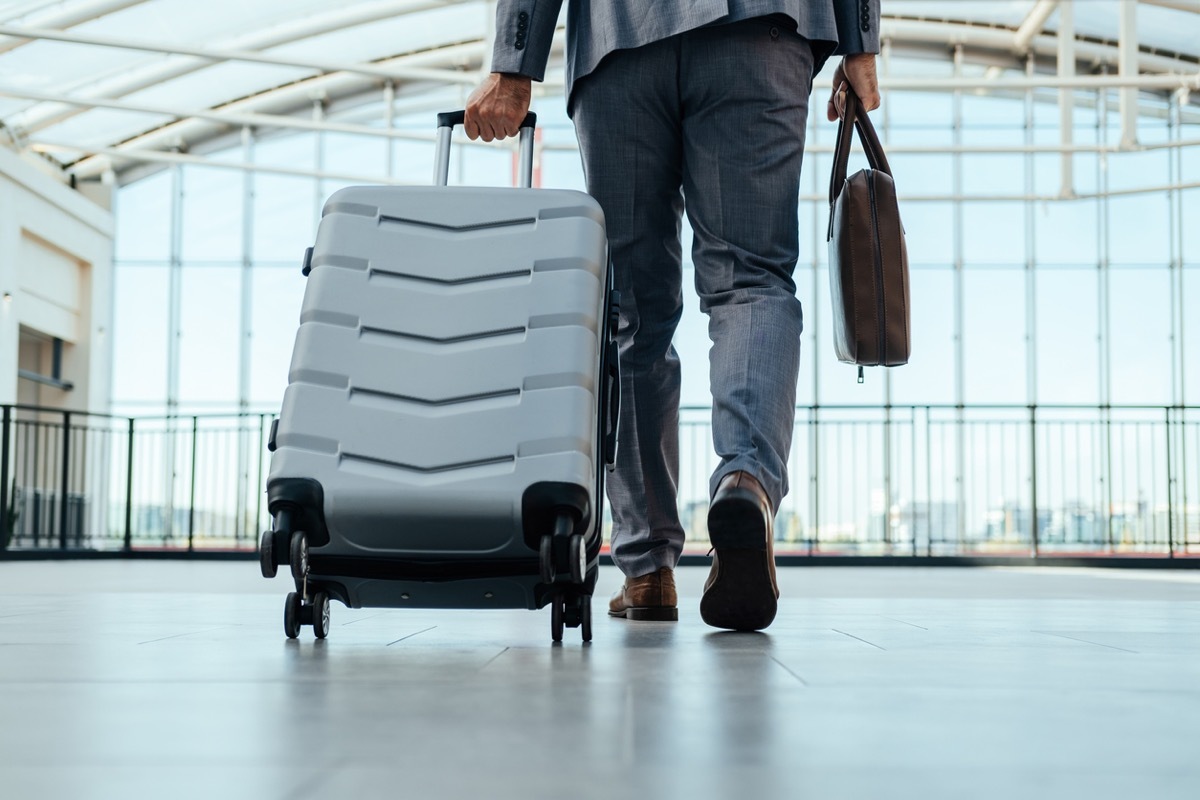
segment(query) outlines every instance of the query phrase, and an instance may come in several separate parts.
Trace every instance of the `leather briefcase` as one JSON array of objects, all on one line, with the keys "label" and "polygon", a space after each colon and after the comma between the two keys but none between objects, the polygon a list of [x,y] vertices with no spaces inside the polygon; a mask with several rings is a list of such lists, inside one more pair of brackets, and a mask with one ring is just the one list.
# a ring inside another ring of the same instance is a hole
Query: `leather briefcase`
[{"label": "leather briefcase", "polygon": [[[829,260],[835,350],[840,361],[860,365],[859,378],[861,383],[863,366],[896,366],[909,362],[911,341],[909,271],[905,240],[891,171],[877,135],[857,96],[850,90],[845,93],[845,113],[839,125],[830,189]],[[871,166],[846,178],[852,133],[856,128]]]}]

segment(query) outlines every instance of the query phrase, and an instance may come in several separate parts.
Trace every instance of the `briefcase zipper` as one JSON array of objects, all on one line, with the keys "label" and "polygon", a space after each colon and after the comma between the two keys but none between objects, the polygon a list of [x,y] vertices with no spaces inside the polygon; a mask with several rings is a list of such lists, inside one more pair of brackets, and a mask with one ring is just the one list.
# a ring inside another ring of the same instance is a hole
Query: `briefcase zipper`
[{"label": "briefcase zipper", "polygon": [[875,192],[875,171],[871,170],[868,174],[868,188],[875,254],[875,273],[877,284],[878,318],[878,353],[880,365],[887,365],[886,350],[886,335],[883,264]]}]

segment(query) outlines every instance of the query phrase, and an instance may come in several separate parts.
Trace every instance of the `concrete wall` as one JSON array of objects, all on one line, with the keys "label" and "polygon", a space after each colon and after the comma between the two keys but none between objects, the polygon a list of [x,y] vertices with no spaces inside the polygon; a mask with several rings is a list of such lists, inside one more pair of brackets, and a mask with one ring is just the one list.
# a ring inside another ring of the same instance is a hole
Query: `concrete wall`
[{"label": "concrete wall", "polygon": [[[58,181],[9,150],[0,147],[0,403],[29,402],[51,407],[100,412],[107,410],[110,395],[113,270],[112,261],[114,227],[112,214],[101,205]],[[17,379],[18,366],[50,376],[54,337],[64,340],[61,377],[75,385],[70,391]]]}]

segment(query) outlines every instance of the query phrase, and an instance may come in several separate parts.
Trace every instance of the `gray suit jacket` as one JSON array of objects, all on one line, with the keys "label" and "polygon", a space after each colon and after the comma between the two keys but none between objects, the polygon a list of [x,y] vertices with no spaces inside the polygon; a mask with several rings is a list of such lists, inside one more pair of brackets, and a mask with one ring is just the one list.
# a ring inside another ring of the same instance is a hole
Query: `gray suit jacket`
[{"label": "gray suit jacket", "polygon": [[[774,14],[784,14],[796,23],[798,32],[807,39],[828,45],[818,49],[814,75],[829,54],[879,53],[880,0],[568,0],[566,63],[566,87],[568,98],[575,81],[590,73],[606,55],[616,50],[635,48],[701,27]],[[563,0],[498,0],[496,38],[491,71],[526,75],[539,82],[543,78],[557,20]]]}]

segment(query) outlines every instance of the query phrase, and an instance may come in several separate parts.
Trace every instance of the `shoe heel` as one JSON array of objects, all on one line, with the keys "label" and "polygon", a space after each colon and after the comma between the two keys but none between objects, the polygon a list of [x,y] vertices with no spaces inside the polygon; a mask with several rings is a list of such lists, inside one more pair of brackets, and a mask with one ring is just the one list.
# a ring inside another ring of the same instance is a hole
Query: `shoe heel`
[{"label": "shoe heel", "polygon": [[626,619],[636,621],[678,621],[678,609],[665,607],[649,607],[635,608],[631,607],[626,610]]},{"label": "shoe heel", "polygon": [[745,550],[762,551],[766,550],[766,521],[757,498],[748,491],[735,494],[731,492],[718,503],[711,507],[708,517],[708,531],[711,544],[720,552],[726,550]]},{"label": "shoe heel", "polygon": [[700,607],[701,617],[705,623],[714,627],[742,631],[762,630],[770,625],[777,613],[777,600],[770,577],[767,554],[761,550],[733,549],[718,551],[718,577],[702,597]]}]

